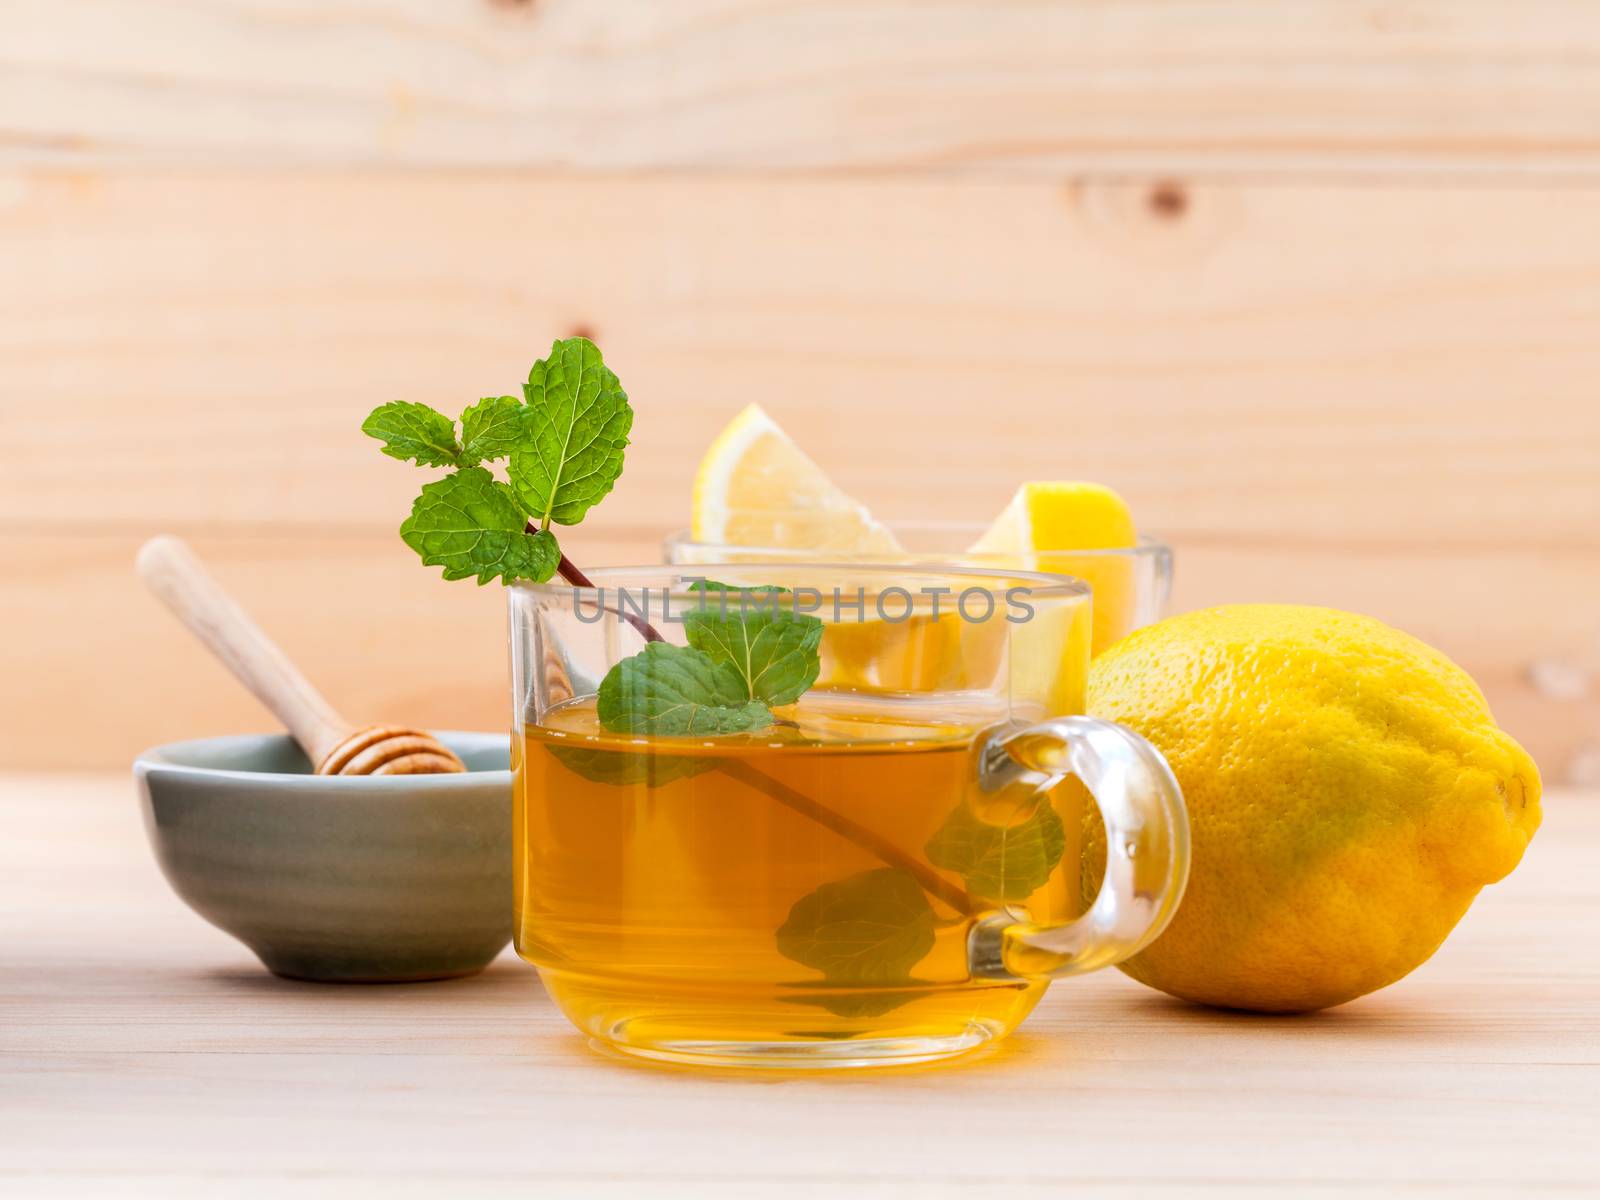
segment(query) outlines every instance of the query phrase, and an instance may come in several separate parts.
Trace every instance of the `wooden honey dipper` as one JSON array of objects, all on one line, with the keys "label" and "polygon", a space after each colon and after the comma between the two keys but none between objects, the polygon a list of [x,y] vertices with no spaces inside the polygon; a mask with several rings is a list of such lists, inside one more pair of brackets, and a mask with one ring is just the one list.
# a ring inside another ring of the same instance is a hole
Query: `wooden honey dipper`
[{"label": "wooden honey dipper", "polygon": [[136,569],[146,585],[287,728],[321,775],[384,775],[464,772],[462,760],[426,731],[389,725],[352,726],[326,700],[267,635],[211,575],[181,538],[161,535],[145,543],[137,556]]}]

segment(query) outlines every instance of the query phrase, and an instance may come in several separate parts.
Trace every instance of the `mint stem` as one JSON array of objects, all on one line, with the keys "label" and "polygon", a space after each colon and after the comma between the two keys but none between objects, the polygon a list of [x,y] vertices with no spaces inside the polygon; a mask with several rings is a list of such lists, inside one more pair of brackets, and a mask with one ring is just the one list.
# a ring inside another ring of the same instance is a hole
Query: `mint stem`
[{"label": "mint stem", "polygon": [[[594,582],[562,552],[556,572],[577,588],[596,589]],[[652,625],[637,614],[616,610],[621,617],[639,632],[646,642],[659,642],[664,640],[662,635]],[[529,533],[535,532],[535,527],[530,520],[527,527]]]},{"label": "mint stem", "polygon": [[947,880],[926,864],[908,855],[877,833],[762,772],[739,759],[728,759],[718,763],[719,770],[831,830],[877,857],[887,865],[904,870],[913,876],[924,890],[966,917],[977,916],[982,907],[965,890]]},{"label": "mint stem", "polygon": [[[562,552],[558,566],[558,573],[575,586],[592,589],[597,585]],[[664,641],[663,636],[647,621],[637,614],[619,610],[618,615],[640,633],[647,643]]]}]

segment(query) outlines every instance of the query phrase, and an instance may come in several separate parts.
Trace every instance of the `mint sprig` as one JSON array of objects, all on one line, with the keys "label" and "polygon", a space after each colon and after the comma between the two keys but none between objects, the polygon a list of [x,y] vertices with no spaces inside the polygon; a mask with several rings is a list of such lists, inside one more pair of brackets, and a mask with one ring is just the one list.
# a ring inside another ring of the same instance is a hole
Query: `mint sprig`
[{"label": "mint sprig", "polygon": [[[795,611],[793,593],[774,587],[742,588],[705,579],[693,585],[701,604],[683,614],[687,647],[657,642],[613,666],[600,685],[596,712],[604,729],[657,736],[759,733],[775,720],[771,707],[794,703],[819,678],[823,623],[819,618]],[[909,972],[935,945],[935,922],[929,891],[967,915],[973,906],[966,894],[867,830],[744,764],[735,775],[776,800],[807,814],[901,866],[890,866],[824,884],[797,901],[775,938],[779,954],[821,973],[816,995],[791,997],[848,1018],[883,1014],[913,999],[919,986]],[[609,768],[603,781],[658,786],[686,776],[676,768],[648,774],[631,764]],[[603,778],[594,763],[563,759],[571,768],[591,779]]]},{"label": "mint sprig", "polygon": [[[559,568],[563,556],[550,524],[576,524],[613,486],[620,475],[633,415],[625,394],[592,341],[579,337],[554,342],[549,359],[534,363],[521,401],[510,395],[483,398],[462,412],[459,438],[456,422],[427,405],[399,400],[377,407],[362,424],[363,432],[383,442],[383,453],[422,466],[456,467],[454,473],[424,487],[400,533],[427,565],[443,566],[445,579],[548,581]],[[507,480],[502,482],[484,464],[508,459]]]},{"label": "mint sprig", "polygon": [[[589,582],[563,555],[551,525],[575,525],[610,492],[621,474],[633,414],[625,393],[591,341],[569,337],[531,368],[522,396],[487,396],[465,409],[458,423],[427,405],[400,400],[377,407],[361,426],[393,458],[452,471],[423,487],[399,532],[426,565],[442,567],[445,579],[549,580],[558,570],[580,587]],[[933,896],[966,918],[980,911],[973,897],[867,827],[749,766],[705,757],[561,747],[555,756],[578,775],[622,786],[660,786],[713,769],[736,770],[745,782],[892,865],[821,886],[796,902],[776,936],[779,953],[822,974],[813,1002],[847,1018],[885,1012],[913,996],[919,985],[909,972],[934,946]],[[687,737],[761,732],[776,720],[772,708],[794,703],[819,678],[822,621],[794,611],[782,588],[736,588],[707,581],[698,587],[704,604],[685,618],[687,647],[668,644],[644,620],[627,617],[650,642],[643,651],[614,665],[600,685],[596,712],[602,727],[618,733]],[[1041,812],[1036,833],[1012,830],[999,837],[955,813],[926,848],[936,863],[966,876],[975,894],[1003,900],[1028,893],[1027,882],[1047,876],[1062,853],[1063,835]],[[503,481],[485,464],[505,462]]]}]

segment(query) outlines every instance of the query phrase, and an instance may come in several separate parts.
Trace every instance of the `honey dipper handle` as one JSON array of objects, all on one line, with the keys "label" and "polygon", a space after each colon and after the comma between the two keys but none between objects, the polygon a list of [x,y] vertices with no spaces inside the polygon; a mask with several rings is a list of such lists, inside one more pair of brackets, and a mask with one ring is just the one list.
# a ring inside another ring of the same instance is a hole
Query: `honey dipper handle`
[{"label": "honey dipper handle", "polygon": [[211,575],[182,539],[167,534],[147,541],[137,556],[136,569],[147,587],[196,635],[248,690],[278,717],[306,752],[314,766],[322,761],[351,728],[267,635]]}]

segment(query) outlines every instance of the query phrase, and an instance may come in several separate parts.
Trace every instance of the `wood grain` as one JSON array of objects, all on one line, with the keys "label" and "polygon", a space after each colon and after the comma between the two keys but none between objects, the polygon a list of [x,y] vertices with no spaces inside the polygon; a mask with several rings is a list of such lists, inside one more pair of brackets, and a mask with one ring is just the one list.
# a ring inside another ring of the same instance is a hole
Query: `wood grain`
[{"label": "wood grain", "polygon": [[[425,474],[382,457],[355,427],[371,405],[402,396],[455,410],[481,395],[512,390],[547,339],[582,328],[600,338],[639,411],[625,480],[581,532],[590,562],[655,558],[659,535],[686,522],[689,482],[702,447],[740,405],[758,398],[849,488],[886,516],[987,518],[1022,478],[1091,477],[1113,484],[1180,550],[1179,605],[1280,598],[1367,610],[1436,641],[1482,679],[1502,717],[1557,779],[1600,742],[1592,674],[1600,635],[1600,414],[1591,383],[1600,371],[1600,241],[1589,191],[1547,187],[1486,190],[1205,184],[1184,187],[1181,213],[1145,185],[663,178],[580,180],[494,175],[41,173],[0,175],[0,386],[9,452],[0,480],[0,612],[7,677],[28,681],[0,697],[0,765],[112,765],[147,743],[265,723],[131,588],[132,547],[162,530],[193,535],[345,711],[442,725],[498,726],[504,668],[498,595],[440,583],[409,561],[393,532]],[[1548,659],[1567,686],[1535,691],[1529,670]],[[90,746],[69,733],[89,707],[102,732]]]},{"label": "wood grain", "polygon": [[1195,186],[1175,219],[1142,186],[649,179],[579,182],[501,175],[340,175],[11,175],[0,212],[0,396],[32,415],[10,427],[0,509],[35,527],[193,523],[394,529],[424,475],[380,456],[357,424],[373,404],[404,397],[455,411],[483,395],[513,391],[551,339],[580,328],[596,334],[639,410],[626,476],[592,521],[624,527],[686,523],[689,481],[708,439],[747,401],[762,401],[844,485],[886,516],[989,519],[1023,478],[1097,477],[1126,491],[1143,524],[1175,538],[1271,539],[1286,545],[1356,542],[1425,552],[1436,544],[1600,549],[1600,340],[1600,213],[1589,190]]},{"label": "wood grain", "polygon": [[295,984],[268,977],[245,949],[189,912],[161,881],[140,830],[132,784],[126,777],[54,775],[0,780],[0,924],[8,959],[0,978],[0,1189],[15,1195],[352,1195],[478,1195],[511,1187],[559,1196],[797,1197],[844,1191],[868,1197],[1027,1197],[1063,1194],[1299,1195],[1372,1189],[1401,1194],[1591,1193],[1600,1175],[1593,1129],[1600,1118],[1600,890],[1592,864],[1600,849],[1600,794],[1549,795],[1546,822],[1519,872],[1487,890],[1434,959],[1393,988],[1312,1018],[1259,1017],[1184,1007],[1109,971],[1056,985],[1016,1038],[961,1066],[848,1077],[744,1077],[638,1065],[592,1052],[547,1001],[533,971],[509,956],[476,980],[361,988]]},{"label": "wood grain", "polygon": [[0,8],[0,159],[16,164],[397,164],[571,169],[708,168],[1020,173],[1161,171],[1594,175],[1600,167],[1600,13],[1586,0],[1519,0],[1518,4],[1423,0],[1395,3],[1122,0],[1118,3],[951,0],[919,5],[771,0],[383,0],[151,3],[146,0],[11,0]]},{"label": "wood grain", "polygon": [[[14,633],[4,641],[5,674],[27,686],[0,691],[0,763],[33,767],[121,767],[146,746],[183,738],[276,727],[274,720],[140,588],[131,568],[141,537],[132,534],[0,535],[0,625]],[[1532,663],[1575,656],[1592,637],[1595,595],[1600,595],[1600,556],[1582,552],[1435,549],[1426,553],[1378,548],[1209,545],[1197,542],[1178,546],[1178,608],[1255,600],[1327,604],[1377,615],[1441,647],[1480,679],[1502,724],[1529,747],[1552,784],[1566,777],[1575,759],[1600,740],[1600,698],[1542,692],[1529,677]],[[219,577],[340,710],[376,721],[408,722],[434,728],[502,729],[510,711],[502,589],[440,583],[392,534],[333,536],[320,532],[223,534],[200,528],[185,531]],[[582,530],[569,535],[568,548],[588,566],[658,561],[658,541],[642,532],[614,537]]]}]

